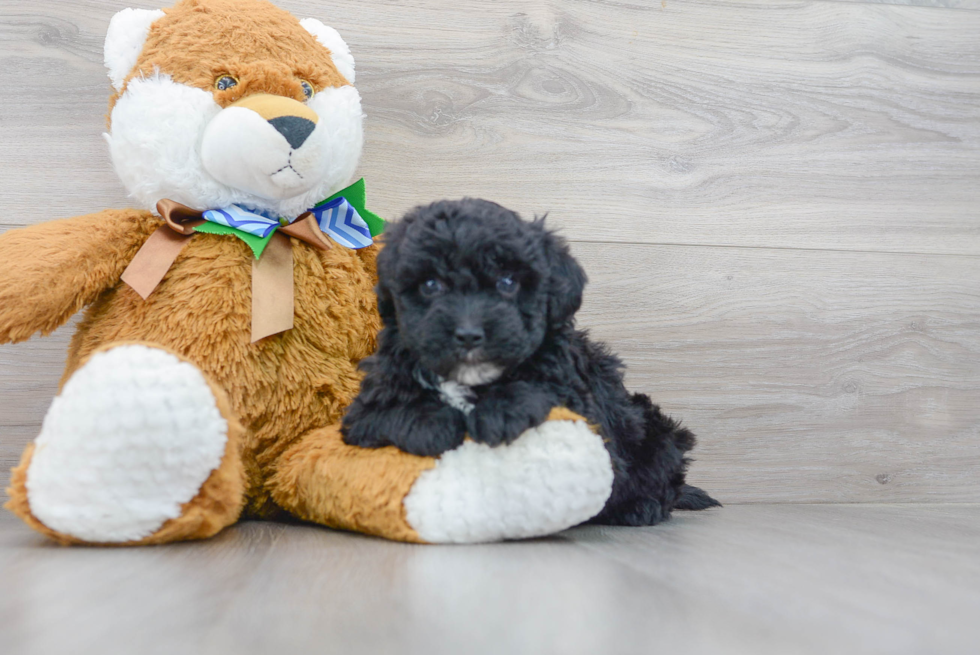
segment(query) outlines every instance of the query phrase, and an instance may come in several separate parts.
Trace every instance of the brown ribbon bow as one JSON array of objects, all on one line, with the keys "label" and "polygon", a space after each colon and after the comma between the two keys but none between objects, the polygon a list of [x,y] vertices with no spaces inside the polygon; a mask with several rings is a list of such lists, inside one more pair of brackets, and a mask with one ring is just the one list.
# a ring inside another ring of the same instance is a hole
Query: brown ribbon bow
[{"label": "brown ribbon bow", "polygon": [[[277,229],[259,259],[252,259],[252,312],[251,339],[253,343],[263,338],[292,328],[294,312],[293,269],[291,243],[285,236],[294,237],[321,250],[329,250],[332,246],[328,238],[324,235],[312,213],[306,212],[290,224]],[[194,228],[205,222],[201,212],[165,198],[157,203],[157,210],[166,223],[152,233],[125,270],[121,279],[145,300],[154,291],[195,232]]]}]

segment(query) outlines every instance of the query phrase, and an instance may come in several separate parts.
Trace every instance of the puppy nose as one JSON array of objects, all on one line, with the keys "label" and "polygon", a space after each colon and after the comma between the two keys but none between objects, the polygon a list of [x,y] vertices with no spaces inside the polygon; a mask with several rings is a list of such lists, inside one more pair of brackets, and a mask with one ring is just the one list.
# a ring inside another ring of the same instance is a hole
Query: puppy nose
[{"label": "puppy nose", "polygon": [[473,349],[481,345],[484,340],[485,335],[483,329],[478,327],[460,327],[455,330],[454,339],[456,344],[467,349]]},{"label": "puppy nose", "polygon": [[293,149],[299,149],[314,130],[316,126],[314,122],[305,118],[286,115],[267,120],[287,141]]}]

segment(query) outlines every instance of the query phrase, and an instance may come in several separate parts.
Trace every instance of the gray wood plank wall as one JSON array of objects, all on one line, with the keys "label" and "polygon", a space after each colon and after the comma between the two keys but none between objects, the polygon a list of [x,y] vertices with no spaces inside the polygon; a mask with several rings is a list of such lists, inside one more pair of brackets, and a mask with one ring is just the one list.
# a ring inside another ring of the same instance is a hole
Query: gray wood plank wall
[{"label": "gray wood plank wall", "polygon": [[[374,209],[392,219],[414,204],[444,197],[485,196],[527,214],[549,212],[590,272],[592,283],[580,321],[625,357],[632,387],[647,391],[701,435],[692,477],[726,502],[980,502],[980,37],[980,2],[964,0],[892,2],[768,1],[442,1],[378,2],[279,0],[298,16],[314,15],[342,31],[358,60],[358,84],[365,102],[368,140],[361,167]],[[156,2],[103,0],[4,0],[0,14],[0,230],[128,204],[102,143],[108,86],[101,63],[102,41],[110,15],[124,6],[157,7]],[[0,348],[0,482],[26,442],[35,436],[60,374],[70,327],[49,338]]]}]

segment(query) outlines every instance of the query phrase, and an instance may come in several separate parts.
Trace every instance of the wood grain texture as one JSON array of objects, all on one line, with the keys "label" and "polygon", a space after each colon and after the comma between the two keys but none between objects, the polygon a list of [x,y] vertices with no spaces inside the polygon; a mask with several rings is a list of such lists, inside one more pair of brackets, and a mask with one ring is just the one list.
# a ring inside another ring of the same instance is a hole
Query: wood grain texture
[{"label": "wood grain texture", "polygon": [[973,10],[980,10],[980,0],[836,0],[843,2],[853,2],[865,4],[881,4],[904,5]]},{"label": "wood grain texture", "polygon": [[[980,184],[980,13],[941,8],[838,2],[587,2],[583,0],[333,3],[328,11],[315,1],[282,1],[296,15],[320,15],[346,34],[359,61],[359,83],[368,116],[368,143],[362,169],[371,181],[373,202],[386,215],[395,216],[418,202],[445,196],[484,195],[529,213],[551,211],[565,215],[571,237],[586,240],[980,254],[977,208]],[[0,222],[9,226],[127,203],[111,173],[100,135],[108,86],[100,62],[101,38],[116,1],[9,0],[0,14],[0,85],[9,90],[0,101],[3,122]]]},{"label": "wood grain texture", "polygon": [[980,501],[980,290],[980,259],[969,257],[576,243],[574,249],[592,279],[579,324],[608,342],[629,364],[628,385],[649,393],[701,436],[691,479],[727,502]]},{"label": "wood grain texture", "polygon": [[746,506],[679,515],[656,528],[576,529],[548,539],[481,546],[443,547],[399,544],[307,526],[244,523],[207,542],[129,550],[55,547],[10,517],[0,517],[0,644],[17,655],[147,653],[367,653],[617,654],[654,652],[776,654],[867,653],[973,655],[980,633],[975,617],[980,600],[980,506],[973,505]]},{"label": "wood grain texture", "polygon": [[[362,87],[370,115],[383,127],[372,134],[364,171],[400,182],[386,193],[396,212],[426,196],[485,195],[527,213],[551,211],[563,215],[571,237],[580,240],[961,253],[980,254],[977,208],[980,190],[980,14],[925,8],[833,3],[557,3],[498,3],[478,12],[465,2],[437,14],[424,13],[429,30],[397,32],[399,45],[410,41],[409,55],[388,53],[373,30],[365,35],[365,53],[378,53],[379,69],[366,71]],[[426,167],[409,155],[403,170],[377,151],[426,153]],[[399,25],[411,24],[419,9],[410,5],[392,12]]]}]

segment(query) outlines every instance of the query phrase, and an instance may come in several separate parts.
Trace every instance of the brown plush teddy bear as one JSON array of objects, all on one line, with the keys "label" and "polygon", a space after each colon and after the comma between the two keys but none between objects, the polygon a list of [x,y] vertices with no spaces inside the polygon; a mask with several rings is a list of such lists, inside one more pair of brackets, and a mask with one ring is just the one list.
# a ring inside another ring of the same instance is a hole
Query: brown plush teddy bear
[{"label": "brown plush teddy bear", "polygon": [[335,30],[314,19],[300,20],[260,0],[183,0],[167,11],[123,10],[112,19],[104,48],[112,89],[107,140],[114,167],[140,209],[110,210],[0,234],[0,342],[15,342],[52,331],[87,306],[72,342],[60,392],[45,417],[41,433],[13,472],[8,507],[42,533],[66,543],[147,544],[208,537],[244,516],[270,518],[287,513],[302,519],[407,541],[468,542],[543,535],[582,522],[600,511],[612,487],[611,463],[599,437],[578,417],[563,409],[507,447],[491,448],[470,442],[436,460],[408,455],[390,447],[371,451],[344,445],[335,426],[359,388],[358,361],[373,352],[379,323],[374,295],[376,238],[383,223],[365,208],[363,182],[348,186],[362,149],[362,113],[350,50]]}]

